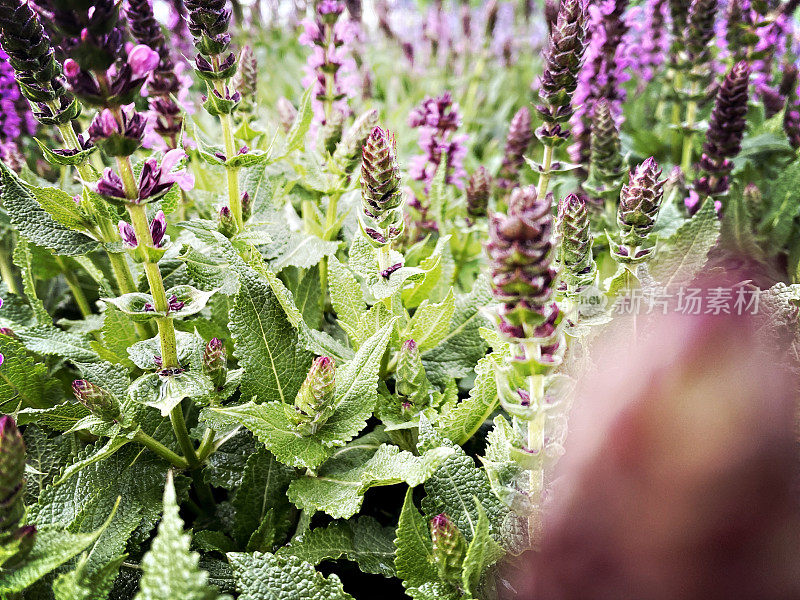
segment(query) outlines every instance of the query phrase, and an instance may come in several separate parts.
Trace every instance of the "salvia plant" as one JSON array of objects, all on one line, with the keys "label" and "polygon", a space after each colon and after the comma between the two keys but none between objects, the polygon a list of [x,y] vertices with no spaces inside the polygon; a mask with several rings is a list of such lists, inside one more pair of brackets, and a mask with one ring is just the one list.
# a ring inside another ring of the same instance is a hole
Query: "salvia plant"
[{"label": "salvia plant", "polygon": [[498,3],[435,2],[397,8],[392,3],[193,0],[0,0],[0,490],[0,598],[71,600],[223,600],[398,598],[459,600],[528,597],[518,583],[547,538],[549,507],[562,496],[553,474],[570,428],[572,392],[584,366],[595,364],[591,341],[614,323],[632,348],[640,335],[637,312],[686,311],[686,291],[705,278],[726,283],[703,314],[759,313],[768,331],[797,352],[800,293],[800,98],[795,3],[736,0],[622,0]]}]

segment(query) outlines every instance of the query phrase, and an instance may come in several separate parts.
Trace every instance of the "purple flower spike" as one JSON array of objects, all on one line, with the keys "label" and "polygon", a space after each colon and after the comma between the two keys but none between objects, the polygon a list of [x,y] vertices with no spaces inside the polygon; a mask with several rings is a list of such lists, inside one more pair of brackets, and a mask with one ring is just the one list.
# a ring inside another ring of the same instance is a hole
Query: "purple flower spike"
[{"label": "purple flower spike", "polygon": [[124,199],[126,196],[124,185],[120,177],[110,168],[106,168],[103,173],[103,175],[97,183],[95,187],[95,191],[102,196],[109,198]]},{"label": "purple flower spike", "polygon": [[132,226],[128,223],[124,221],[120,221],[118,225],[119,231],[123,242],[127,247],[132,248],[136,248],[138,245],[138,241],[136,237],[135,232]]}]

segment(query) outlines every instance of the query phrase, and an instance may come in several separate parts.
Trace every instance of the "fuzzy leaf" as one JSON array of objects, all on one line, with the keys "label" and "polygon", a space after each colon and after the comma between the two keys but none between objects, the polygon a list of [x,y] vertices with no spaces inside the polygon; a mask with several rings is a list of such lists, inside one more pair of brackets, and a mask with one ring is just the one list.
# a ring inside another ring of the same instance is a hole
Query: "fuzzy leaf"
[{"label": "fuzzy leaf", "polygon": [[0,352],[5,359],[0,367],[0,408],[6,413],[15,411],[18,407],[33,408],[46,408],[56,403],[60,396],[58,382],[49,377],[44,363],[33,358],[20,343],[8,336],[0,335]]},{"label": "fuzzy leaf", "polygon": [[79,335],[63,331],[51,326],[39,326],[18,331],[17,336],[27,349],[37,354],[48,356],[59,356],[75,362],[93,362],[99,360],[99,356],[92,348],[88,339]]},{"label": "fuzzy leaf", "polygon": [[170,472],[168,476],[163,499],[164,512],[155,538],[150,549],[143,559],[142,564],[143,573],[139,591],[134,600],[216,600],[219,596],[215,589],[207,584],[208,574],[198,567],[199,555],[189,550],[191,541],[191,536],[183,532],[183,523],[178,513],[175,490]]},{"label": "fuzzy leaf", "polygon": [[433,562],[433,552],[428,521],[422,516],[413,503],[413,489],[408,489],[398,523],[396,538],[395,568],[398,576],[403,582],[405,588],[415,588],[427,583],[438,581],[438,574]]},{"label": "fuzzy leaf", "polygon": [[720,222],[716,214],[713,200],[709,199],[704,203],[702,208],[689,220],[679,227],[675,234],[666,243],[666,247],[659,250],[649,266],[650,271],[653,277],[662,284],[668,287],[689,283],[707,262],[708,253],[714,246],[718,238],[720,230]]},{"label": "fuzzy leaf", "polygon": [[437,346],[449,332],[455,305],[455,298],[452,289],[441,303],[431,304],[426,300],[421,303],[408,325],[409,337],[415,340],[421,352],[426,351]]},{"label": "fuzzy leaf", "polygon": [[503,555],[503,551],[491,536],[489,521],[486,513],[480,503],[475,499],[475,507],[478,513],[478,520],[474,536],[469,545],[462,567],[462,580],[463,588],[472,594],[476,594],[480,579],[486,568],[495,563]]},{"label": "fuzzy leaf", "polygon": [[293,555],[315,566],[324,560],[337,560],[343,558],[357,563],[362,572],[383,575],[387,577],[394,577],[394,528],[381,526],[373,517],[364,516],[348,521],[335,521],[324,527],[318,527],[306,533],[278,551],[277,556]]},{"label": "fuzzy leaf", "polygon": [[354,275],[333,255],[328,262],[328,280],[331,302],[339,322],[353,341],[357,344],[364,340],[358,339],[353,339],[359,332],[363,315],[367,312],[361,287]]},{"label": "fuzzy leaf", "polygon": [[227,556],[233,568],[240,600],[352,600],[352,596],[344,592],[341,582],[335,574],[326,578],[315,570],[313,566],[293,556],[281,557],[268,553],[256,552],[252,554],[238,553],[228,553]]},{"label": "fuzzy leaf", "polygon": [[339,242],[335,241],[325,241],[314,235],[306,233],[292,231],[287,228],[279,213],[275,213],[270,223],[265,229],[273,241],[262,248],[264,256],[269,262],[271,268],[276,272],[290,266],[301,268],[309,268],[317,264],[325,257],[333,254],[338,250]]},{"label": "fuzzy leaf", "polygon": [[163,417],[169,416],[171,410],[185,398],[190,398],[196,401],[200,401],[214,391],[214,386],[209,377],[201,373],[186,371],[172,375],[167,375],[160,373],[150,373],[142,376],[132,383],[129,393],[130,397],[134,402],[159,409]]},{"label": "fuzzy leaf", "polygon": [[453,451],[449,448],[434,448],[419,456],[400,450],[397,446],[384,444],[378,448],[373,457],[361,466],[342,471],[335,468],[327,469],[323,466],[317,476],[306,476],[291,483],[288,492],[289,499],[301,509],[314,512],[320,510],[335,518],[348,518],[356,514],[360,508],[366,491],[372,487],[398,484],[404,482],[413,487],[425,482]]},{"label": "fuzzy leaf", "polygon": [[311,97],[315,86],[310,86],[303,94],[297,114],[293,123],[287,135],[286,148],[283,154],[286,156],[303,147],[306,134],[308,133],[313,117],[313,113],[311,101]]},{"label": "fuzzy leaf", "polygon": [[30,188],[20,180],[18,176],[4,164],[0,162],[0,183],[2,187],[0,198],[15,228],[28,240],[38,245],[51,249],[56,254],[73,256],[85,254],[97,248],[98,242],[81,233],[77,232],[58,222],[39,204]]},{"label": "fuzzy leaf", "polygon": [[252,269],[245,269],[241,275],[241,286],[230,314],[230,330],[234,340],[234,354],[245,370],[242,382],[242,394],[245,399],[256,398],[262,403],[272,401],[293,402],[310,366],[312,358],[310,353],[299,347],[297,331],[292,327],[273,290]]}]

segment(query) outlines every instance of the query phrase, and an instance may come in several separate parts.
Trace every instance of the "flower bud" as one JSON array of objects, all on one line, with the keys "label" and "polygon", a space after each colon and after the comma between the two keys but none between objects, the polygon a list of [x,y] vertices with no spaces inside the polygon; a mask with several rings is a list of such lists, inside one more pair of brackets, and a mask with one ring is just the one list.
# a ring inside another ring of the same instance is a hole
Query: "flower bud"
[{"label": "flower bud", "polygon": [[8,415],[3,415],[0,419],[0,521],[4,526],[0,527],[0,531],[6,530],[7,519],[15,503],[20,500],[23,487],[22,483],[25,469],[26,451],[25,444],[13,418]]},{"label": "flower bud", "polygon": [[253,206],[252,199],[246,190],[241,196],[241,203],[242,217],[245,222],[252,216],[252,210]]},{"label": "flower bud", "polygon": [[418,346],[414,339],[408,339],[402,345],[398,357],[398,361],[396,373],[396,391],[405,400],[419,407],[425,405],[428,395],[429,383],[422,363]]},{"label": "flower bud", "polygon": [[564,276],[568,283],[579,283],[586,285],[593,281],[595,268],[591,250],[592,242],[589,223],[589,216],[585,200],[574,194],[570,194],[560,201],[558,206],[557,229],[560,242],[559,254],[561,262],[565,270]]},{"label": "flower bud", "polygon": [[503,188],[508,189],[514,188],[519,181],[519,171],[524,163],[524,156],[533,138],[533,134],[530,111],[524,105],[513,117],[509,127],[504,155],[498,185]]},{"label": "flower bud", "polygon": [[160,59],[159,54],[148,46],[143,44],[139,44],[132,48],[128,55],[128,63],[131,67],[133,78],[146,77],[158,67]]},{"label": "flower bud", "polygon": [[221,389],[225,384],[227,376],[227,353],[223,342],[217,338],[213,338],[206,344],[203,355],[203,372],[210,377],[214,385],[217,389]]},{"label": "flower bud", "polygon": [[120,408],[115,397],[105,390],[86,380],[80,379],[73,381],[72,387],[73,392],[77,400],[82,404],[93,414],[105,421],[117,421],[120,417]]},{"label": "flower bud", "polygon": [[93,120],[88,130],[90,141],[98,146],[109,156],[131,156],[141,145],[145,131],[146,121],[143,115],[132,109],[119,111],[123,122],[119,122],[110,109],[103,109]]},{"label": "flower bud", "polygon": [[467,545],[464,536],[446,514],[442,513],[430,520],[430,529],[432,545],[432,558],[441,579],[447,582],[460,582],[462,565],[466,555]]},{"label": "flower bud", "polygon": [[360,163],[362,154],[362,149],[370,134],[378,124],[378,110],[372,109],[360,115],[354,122],[344,135],[333,153],[333,159],[335,164],[348,175],[352,174]]},{"label": "flower bud", "polygon": [[258,66],[255,54],[249,45],[245,45],[241,51],[239,59],[239,68],[233,82],[234,88],[242,95],[242,101],[239,109],[250,114],[254,109],[257,97],[257,80]]},{"label": "flower bud", "polygon": [[119,221],[118,226],[119,232],[123,242],[127,247],[132,248],[136,248],[138,245],[138,241],[134,229],[130,224],[125,221]]},{"label": "flower bud", "polygon": [[[646,239],[654,227],[663,197],[664,180],[660,178],[662,172],[654,158],[650,157],[634,169],[630,174],[628,184],[622,186],[617,217],[623,244],[630,246],[640,246]],[[639,258],[645,255],[634,254],[633,248],[628,248],[628,257]]]},{"label": "flower bud", "polygon": [[329,119],[324,124],[320,131],[320,136],[322,145],[329,154],[333,154],[337,146],[340,142],[342,138],[343,128],[345,120],[345,116],[343,112],[334,108]]},{"label": "flower bud", "polygon": [[159,210],[155,217],[150,224],[150,231],[153,242],[153,246],[156,248],[162,248],[167,225],[163,211]]},{"label": "flower bud", "polygon": [[335,367],[333,358],[323,356],[315,359],[296,397],[290,416],[301,435],[310,435],[314,433],[328,420],[335,408],[334,402],[335,396]]},{"label": "flower bud", "polygon": [[291,102],[286,97],[282,97],[277,101],[276,108],[281,126],[285,132],[289,132],[294,122],[297,115],[297,110]]},{"label": "flower bud", "polygon": [[218,215],[219,222],[217,228],[219,232],[229,238],[235,235],[237,231],[237,227],[234,218],[230,209],[227,205],[220,208]]},{"label": "flower bud", "polygon": [[377,247],[384,246],[400,235],[404,226],[402,207],[403,193],[400,187],[400,171],[397,161],[395,138],[386,130],[376,126],[363,146],[361,178],[362,206],[359,220],[362,230],[373,245]]},{"label": "flower bud", "polygon": [[622,182],[623,164],[619,132],[609,102],[605,99],[599,99],[595,104],[592,116],[590,141],[590,173],[589,180],[584,188],[598,198],[616,199]]},{"label": "flower bud", "polygon": [[491,191],[491,177],[488,172],[483,166],[479,166],[469,179],[466,189],[466,207],[467,215],[472,219],[483,217],[487,216],[488,203]]}]

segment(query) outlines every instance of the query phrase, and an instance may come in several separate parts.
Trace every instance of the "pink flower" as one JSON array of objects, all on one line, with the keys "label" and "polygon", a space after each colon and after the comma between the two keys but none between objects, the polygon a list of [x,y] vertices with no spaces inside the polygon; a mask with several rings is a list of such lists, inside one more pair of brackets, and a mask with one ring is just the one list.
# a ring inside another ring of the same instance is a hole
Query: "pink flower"
[{"label": "pink flower", "polygon": [[128,55],[128,60],[135,78],[145,77],[158,67],[160,59],[159,54],[148,46],[140,44],[131,49]]}]

